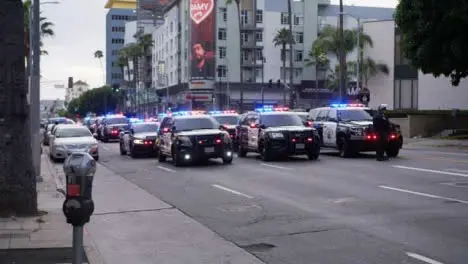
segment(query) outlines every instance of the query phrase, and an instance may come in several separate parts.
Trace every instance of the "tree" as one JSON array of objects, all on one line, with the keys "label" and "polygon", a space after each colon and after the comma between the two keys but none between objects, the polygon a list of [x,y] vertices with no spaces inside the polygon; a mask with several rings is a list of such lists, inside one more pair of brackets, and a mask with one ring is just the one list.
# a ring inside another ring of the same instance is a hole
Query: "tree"
[{"label": "tree", "polygon": [[104,85],[106,81],[105,80],[104,69],[102,61],[102,59],[104,56],[102,51],[100,50],[96,50],[94,53],[94,58],[98,59],[99,60],[102,72],[102,77],[104,81]]},{"label": "tree", "polygon": [[239,41],[239,53],[240,59],[239,63],[240,81],[241,85],[240,86],[240,112],[242,113],[244,110],[244,92],[243,81],[242,60],[242,32],[241,13],[240,0],[225,0],[225,4],[228,5],[235,3],[237,10],[238,25],[239,33],[238,37]]},{"label": "tree", "polygon": [[468,76],[468,41],[466,34],[468,24],[465,17],[468,12],[468,1],[435,1],[413,0],[400,0],[396,8],[395,19],[396,24],[402,36],[401,46],[405,55],[411,62],[412,66],[416,67],[426,74],[432,74],[436,77],[443,75],[451,78],[452,85],[458,86],[461,79]]},{"label": "tree", "polygon": [[67,107],[68,113],[73,114],[79,114],[80,116],[84,116],[90,112],[98,114],[105,114],[108,112],[114,112],[117,107],[118,95],[113,92],[111,88],[107,86],[92,89],[85,92],[79,97],[71,100]]},{"label": "tree", "polygon": [[5,216],[15,215],[20,216],[29,216],[37,214],[37,203],[36,180],[32,163],[31,137],[29,126],[29,115],[27,99],[27,89],[25,85],[25,67],[24,22],[23,5],[21,0],[2,0],[0,4],[0,25],[9,25],[0,27],[0,39],[9,41],[0,41],[0,59],[2,67],[0,67],[0,154],[0,163],[3,167],[0,171],[0,215]]},{"label": "tree", "polygon": [[[32,4],[31,0],[28,0],[23,3],[24,7],[24,30],[25,38],[26,54],[26,58],[28,58],[30,53],[29,40],[30,35],[29,22],[30,21],[29,10]],[[44,17],[40,17],[40,23],[41,37],[51,37],[55,36],[55,32],[52,28],[55,24],[46,20],[48,19]],[[45,50],[41,50],[41,55],[48,55],[48,52]],[[43,47],[43,42],[41,41],[39,46]]]},{"label": "tree", "polygon": [[319,88],[318,81],[318,74],[320,70],[325,68],[325,72],[329,66],[329,60],[327,56],[326,52],[323,51],[321,47],[317,45],[313,45],[309,51],[308,54],[307,58],[305,60],[306,64],[304,65],[307,67],[311,66],[315,66],[316,79],[315,82],[315,88],[317,89]]},{"label": "tree", "polygon": [[[277,31],[277,33],[273,40],[274,45],[277,46],[281,46],[281,58],[283,65],[282,69],[283,67],[282,76],[283,82],[286,82],[286,47],[292,40],[292,36],[291,32],[287,29],[283,28]],[[286,103],[286,91],[285,89],[283,96],[284,103]]]},{"label": "tree", "polygon": [[[326,86],[327,88],[332,90],[336,90],[339,88],[340,80],[340,69],[339,64],[335,64],[333,69],[328,69],[326,82]],[[348,83],[351,81],[355,73],[353,70],[354,66],[354,62],[347,62],[346,69],[347,71],[345,75],[345,82]]]},{"label": "tree", "polygon": [[[346,67],[353,67],[350,69],[345,69],[347,73],[345,77],[347,82],[351,80],[353,76],[361,81],[364,79],[364,83],[367,85],[368,80],[380,73],[389,74],[388,66],[382,63],[377,63],[369,57],[363,59],[363,51],[365,46],[373,47],[373,42],[370,36],[361,32],[360,34],[356,29],[351,30],[346,28],[344,31],[345,57],[346,57],[357,48],[357,38],[359,34],[360,38],[361,51],[360,58],[360,76],[357,76],[356,66],[356,62],[346,63]],[[314,49],[320,50],[330,55],[330,53],[338,59],[340,54],[340,47],[339,28],[327,24],[321,31],[320,34],[314,43],[310,52],[314,53]],[[328,86],[337,84],[339,87],[339,80],[336,82],[335,78],[330,76],[339,75],[339,67],[337,73],[335,69],[329,69],[328,80]]]}]

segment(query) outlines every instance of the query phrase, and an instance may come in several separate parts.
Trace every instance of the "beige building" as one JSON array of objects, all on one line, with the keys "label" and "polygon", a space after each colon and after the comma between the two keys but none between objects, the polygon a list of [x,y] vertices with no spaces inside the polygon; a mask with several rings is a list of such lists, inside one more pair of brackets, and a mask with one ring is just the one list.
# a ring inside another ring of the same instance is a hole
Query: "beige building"
[{"label": "beige building", "polygon": [[400,35],[393,20],[386,20],[382,21],[369,21],[363,23],[363,31],[371,37],[373,41],[373,48],[367,47],[363,53],[378,62],[387,64],[390,71],[389,75],[378,75],[369,80],[368,87],[371,92],[370,106],[375,107],[382,103],[387,103],[390,109],[419,109],[423,110],[442,109],[468,109],[468,80],[462,80],[457,88],[451,85],[450,78],[442,77],[436,78],[430,74],[425,74],[411,66],[409,61],[403,55],[400,46]]},{"label": "beige building", "polygon": [[73,83],[73,85],[72,87],[67,89],[66,93],[65,100],[67,103],[76,98],[77,98],[90,89],[89,85],[86,82],[79,80],[77,82]]}]

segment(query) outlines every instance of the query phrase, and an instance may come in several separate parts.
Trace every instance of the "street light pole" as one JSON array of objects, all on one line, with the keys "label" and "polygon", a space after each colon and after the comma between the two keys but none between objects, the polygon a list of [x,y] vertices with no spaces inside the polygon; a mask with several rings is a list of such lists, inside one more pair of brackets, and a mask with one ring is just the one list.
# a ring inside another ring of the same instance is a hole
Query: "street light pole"
[{"label": "street light pole", "polygon": [[40,139],[39,135],[40,131],[40,59],[40,0],[33,0],[32,9],[32,21],[30,30],[32,43],[31,44],[30,49],[32,53],[31,64],[30,87],[30,118],[32,150],[32,158],[34,170],[37,179],[41,182],[41,177],[40,173],[41,169],[40,158]]},{"label": "street light pole", "polygon": [[343,93],[345,89],[346,81],[346,62],[345,53],[344,32],[344,27],[343,6],[343,0],[340,0],[339,5],[339,41],[339,60],[340,82],[340,88],[339,86],[340,102],[344,101],[343,100]]},{"label": "street light pole", "polygon": [[262,58],[262,82],[261,91],[262,103],[262,107],[264,104],[264,64],[266,61],[265,56],[264,58],[262,54],[261,60]]}]

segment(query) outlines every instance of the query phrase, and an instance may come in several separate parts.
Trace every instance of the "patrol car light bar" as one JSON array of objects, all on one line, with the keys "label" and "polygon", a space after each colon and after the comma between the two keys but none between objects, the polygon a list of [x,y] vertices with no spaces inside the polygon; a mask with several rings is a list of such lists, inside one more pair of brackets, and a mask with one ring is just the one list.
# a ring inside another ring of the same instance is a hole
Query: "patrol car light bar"
[{"label": "patrol car light bar", "polygon": [[131,118],[128,120],[132,123],[135,123],[142,122],[144,121],[138,118]]},{"label": "patrol car light bar", "polygon": [[334,108],[339,108],[354,107],[365,107],[365,105],[361,104],[331,104],[330,106]]},{"label": "patrol car light bar", "polygon": [[258,112],[276,112],[289,111],[289,108],[285,107],[275,107],[267,105],[260,108],[256,108],[255,111]]},{"label": "patrol car light bar", "polygon": [[209,111],[209,114],[237,114],[237,111],[235,110],[225,110],[221,111]]},{"label": "patrol car light bar", "polygon": [[175,116],[180,116],[197,115],[201,115],[207,113],[204,111],[180,111],[178,112],[172,112],[172,115]]}]

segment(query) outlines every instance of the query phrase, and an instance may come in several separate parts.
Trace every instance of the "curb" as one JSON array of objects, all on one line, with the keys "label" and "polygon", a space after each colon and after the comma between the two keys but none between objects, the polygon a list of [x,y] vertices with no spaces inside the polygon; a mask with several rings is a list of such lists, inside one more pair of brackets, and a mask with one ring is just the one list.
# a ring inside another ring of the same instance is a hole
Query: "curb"
[{"label": "curb", "polygon": [[54,166],[48,156],[49,152],[49,150],[47,149],[45,149],[43,154],[47,164],[49,170],[55,182],[56,187],[56,191],[60,193],[65,196],[66,196],[66,190],[56,173],[55,170]]}]

